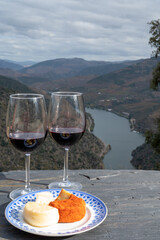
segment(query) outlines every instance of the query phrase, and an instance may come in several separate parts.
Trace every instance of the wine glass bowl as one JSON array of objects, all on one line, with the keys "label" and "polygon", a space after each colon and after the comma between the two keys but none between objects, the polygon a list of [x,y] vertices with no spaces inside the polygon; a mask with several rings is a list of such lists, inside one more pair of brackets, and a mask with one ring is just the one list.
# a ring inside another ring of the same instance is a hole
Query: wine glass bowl
[{"label": "wine glass bowl", "polygon": [[85,117],[85,113],[83,97],[83,93],[73,92],[52,92],[51,96],[49,108],[49,115],[48,119],[49,123],[49,132],[52,139],[62,147],[63,147],[65,151],[64,164],[64,172],[63,181],[59,182],[54,182],[49,184],[49,188],[62,188],[81,189],[82,185],[77,182],[70,182],[68,179],[68,154],[69,148],[80,140],[84,133],[86,124]]},{"label": "wine glass bowl", "polygon": [[13,147],[17,150],[25,154],[25,164],[26,174],[25,183],[25,187],[13,190],[9,195],[12,200],[19,196],[37,189],[30,187],[30,154],[43,143],[46,137],[47,133],[47,117],[44,96],[40,94],[22,93],[24,94],[14,94],[10,95],[7,112],[6,123],[6,133],[9,140]]}]

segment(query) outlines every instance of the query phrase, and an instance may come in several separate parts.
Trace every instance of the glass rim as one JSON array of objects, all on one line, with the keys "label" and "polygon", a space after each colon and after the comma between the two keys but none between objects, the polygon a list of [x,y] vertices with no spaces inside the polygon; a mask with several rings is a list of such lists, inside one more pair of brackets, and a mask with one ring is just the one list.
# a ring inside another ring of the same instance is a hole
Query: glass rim
[{"label": "glass rim", "polygon": [[65,91],[58,91],[56,92],[51,92],[51,95],[62,96],[81,96],[84,94],[80,92]]},{"label": "glass rim", "polygon": [[29,99],[40,98],[44,98],[44,95],[40,94],[35,94],[37,93],[33,94],[35,93],[15,93],[17,94],[12,94],[11,93],[10,98],[21,99]]}]

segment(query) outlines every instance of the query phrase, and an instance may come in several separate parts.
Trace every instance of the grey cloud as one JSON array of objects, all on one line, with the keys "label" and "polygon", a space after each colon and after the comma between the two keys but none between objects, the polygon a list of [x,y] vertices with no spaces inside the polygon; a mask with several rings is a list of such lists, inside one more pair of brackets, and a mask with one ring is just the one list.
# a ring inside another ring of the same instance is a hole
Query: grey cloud
[{"label": "grey cloud", "polygon": [[100,0],[98,1],[92,0],[23,0],[0,0],[0,31],[1,37],[0,42],[1,46],[0,53],[0,58],[9,58],[12,60],[44,60],[52,58],[65,57],[82,57],[87,59],[112,60],[116,60],[135,59],[141,57],[149,57],[152,50],[148,45],[149,33],[149,28],[147,24],[150,20],[159,18],[160,7],[159,0],[136,0],[132,1],[128,0],[116,0],[112,1]]}]

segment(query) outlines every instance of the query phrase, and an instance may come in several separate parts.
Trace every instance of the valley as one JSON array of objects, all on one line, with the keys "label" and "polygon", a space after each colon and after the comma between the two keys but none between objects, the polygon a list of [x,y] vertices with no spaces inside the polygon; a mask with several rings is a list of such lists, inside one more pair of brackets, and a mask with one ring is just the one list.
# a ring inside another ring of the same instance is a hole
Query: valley
[{"label": "valley", "polygon": [[[0,66],[0,75],[7,78],[13,76],[12,78],[21,84],[28,87],[34,91],[43,92],[48,102],[50,92],[55,91],[69,90],[70,91],[79,91],[84,93],[85,104],[87,107],[108,110],[127,118],[133,123],[134,121],[134,129],[142,133],[149,129],[156,130],[156,126],[155,122],[156,118],[160,116],[160,110],[159,106],[160,98],[160,91],[156,92],[150,89],[150,82],[152,78],[152,72],[157,63],[160,59],[151,58],[147,59],[140,59],[136,61],[115,62],[93,61],[87,61],[83,59],[76,58],[72,59],[61,59],[49,60],[32,65],[32,66],[19,69],[8,69]],[[87,150],[91,155],[91,150]]]},{"label": "valley", "polygon": [[[0,133],[0,171],[19,170],[24,170],[24,154],[14,149],[9,142],[6,136],[6,123],[5,125],[7,108],[10,93],[11,94],[18,92],[35,92],[35,90],[30,88],[23,84],[15,80],[2,76],[0,76]],[[69,157],[69,169],[90,169],[103,168],[103,159],[104,155],[107,151],[107,149],[103,142],[93,135],[91,131],[93,123],[92,118],[87,114],[87,126],[86,131],[82,139],[79,143],[74,145],[70,150]],[[63,164],[64,152],[62,148],[53,142],[48,133],[48,135],[43,145],[32,153],[31,158],[31,170],[63,169]],[[45,93],[41,90],[36,90],[36,92],[41,93]],[[46,94],[46,103],[48,107],[48,99]]]}]

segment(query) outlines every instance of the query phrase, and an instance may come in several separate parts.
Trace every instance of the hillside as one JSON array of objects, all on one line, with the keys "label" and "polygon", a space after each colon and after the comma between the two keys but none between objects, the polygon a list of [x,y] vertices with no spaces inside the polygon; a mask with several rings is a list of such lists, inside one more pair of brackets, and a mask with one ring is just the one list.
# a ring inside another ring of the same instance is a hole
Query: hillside
[{"label": "hillside", "polygon": [[[40,91],[44,90],[44,93],[60,90],[79,91],[84,93],[85,103],[87,107],[94,107],[115,112],[116,113],[128,118],[134,122],[133,128],[143,133],[149,129],[156,130],[155,119],[160,116],[160,110],[159,106],[160,98],[160,92],[155,92],[150,89],[150,83],[152,76],[152,71],[160,59],[151,58],[147,59],[140,59],[136,61],[117,62],[111,63],[112,62],[87,61],[83,59],[76,58],[72,59],[58,59],[45,61],[20,70],[21,71],[15,71],[15,78],[31,87]],[[141,151],[145,151],[143,147]],[[144,156],[142,152],[141,157]],[[89,146],[88,151],[90,154]],[[46,97],[48,99],[47,94]]]},{"label": "hillside", "polygon": [[114,70],[109,73],[93,79],[88,82],[91,84],[96,84],[94,83],[100,84],[100,83],[104,84],[109,82],[113,82],[117,84],[117,85],[121,85],[124,84],[128,77],[128,81],[134,80],[134,79],[146,76],[150,74],[153,69],[156,65],[157,64],[157,60],[155,59],[146,59],[136,63],[133,62],[131,65],[127,66],[125,65],[127,64],[119,64],[119,70]]},{"label": "hillside", "polygon": [[110,62],[103,64],[105,65],[101,64],[96,66],[88,67],[79,72],[80,77],[81,76],[90,75],[94,75],[98,76],[105,75],[105,74],[113,72],[127,67],[128,66],[135,64],[139,62],[143,61],[142,58],[141,60],[129,61],[119,62],[121,63],[117,62]]},{"label": "hillside", "polygon": [[118,70],[133,64],[134,63],[141,61],[142,60],[132,61],[127,61],[119,63],[120,62],[116,62],[94,61],[87,61],[83,59],[79,58],[67,59],[60,58],[62,59],[57,59],[44,61],[33,65],[27,68],[22,68],[19,72],[21,73],[28,74],[33,77],[36,76],[51,80],[58,79],[66,78],[76,76],[81,76],[94,75],[96,76],[104,74],[110,72]]},{"label": "hillside", "polygon": [[[35,64],[30,67],[22,69],[13,74],[14,78],[24,83],[33,88],[50,92],[60,90],[64,90],[79,91],[84,93],[86,105],[91,107],[95,107],[108,110],[108,108],[121,115],[136,119],[136,124],[135,126],[138,131],[144,132],[149,128],[155,128],[154,120],[160,112],[159,107],[160,94],[150,90],[150,81],[152,77],[152,71],[159,60],[154,58],[146,59],[141,59],[134,61],[116,62],[92,61],[88,61],[79,58],[69,59],[61,59],[49,60]],[[7,76],[7,72],[2,74]],[[8,71],[8,76],[12,75]]]},{"label": "hillside", "polygon": [[[58,79],[69,78],[78,75],[79,71],[87,67],[95,66],[103,64],[103,66],[105,62],[93,61],[87,61],[83,59],[77,58],[69,59],[65,59],[61,58],[63,59],[46,60],[48,61],[41,62],[34,65],[30,67],[21,69],[20,72],[21,73],[29,75],[32,79],[32,82],[39,81],[48,81],[46,80],[53,81]],[[31,81],[26,77],[22,78],[20,78],[22,82],[27,83],[25,84],[31,83]],[[37,79],[39,78],[40,80]]]},{"label": "hillside", "polygon": [[21,69],[23,66],[19,64],[11,62],[12,61],[8,61],[0,59],[0,68],[8,69],[17,70]]},{"label": "hillside", "polygon": [[87,83],[85,92],[87,101],[90,107],[94,106],[98,108],[106,109],[111,108],[113,111],[126,117],[133,118],[137,120],[136,129],[143,132],[150,128],[155,127],[154,120],[160,112],[159,107],[160,93],[156,92],[156,93],[150,89],[150,81],[152,77],[152,70],[156,65],[158,60],[154,59],[147,59],[137,63],[129,66],[120,70],[113,72],[94,78]]},{"label": "hillside", "polygon": [[6,89],[9,89],[13,91],[20,92],[33,92],[33,90],[32,90],[28,87],[20,82],[17,81],[13,79],[3,76],[0,75],[0,87],[2,87]]},{"label": "hillside", "polygon": [[144,144],[140,146],[132,152],[132,158],[131,162],[134,167],[138,169],[151,170],[160,170],[160,154],[156,153],[154,149],[152,148],[150,144]]},{"label": "hillside", "polygon": [[[141,61],[143,60],[132,61],[120,62],[122,63],[116,62],[94,61],[87,61],[83,59],[77,58],[69,59],[65,59],[61,59],[49,60],[35,64],[30,67],[21,69],[16,75],[19,80],[28,85],[32,85],[34,88],[37,83],[38,88],[54,90],[55,87],[59,88],[67,86],[74,86],[86,84],[89,80],[95,77],[109,72],[118,70],[137,62]],[[54,88],[52,86],[53,83]]]},{"label": "hillside", "polygon": [[[0,123],[0,133],[1,131],[0,140],[0,171],[6,171],[13,170],[24,169],[24,155],[16,150],[10,145],[5,133],[5,128],[6,114],[9,97],[10,94],[17,92],[32,92],[29,88],[15,80],[0,76],[0,116],[1,114]],[[103,143],[87,130],[90,128],[88,127],[81,141],[71,148],[69,155],[69,166],[71,169],[90,168],[103,168],[103,164],[102,160],[104,155],[106,151],[106,148]],[[45,142],[39,149],[32,153],[31,160],[31,169],[63,169],[63,160],[64,154],[63,150],[52,141],[49,134]],[[87,127],[89,122],[90,124],[91,119],[87,121]]]},{"label": "hillside", "polygon": [[0,68],[0,76],[3,76],[8,77],[12,79],[18,80],[19,82],[19,78],[27,76],[26,75],[21,73],[16,70],[5,68]]}]

